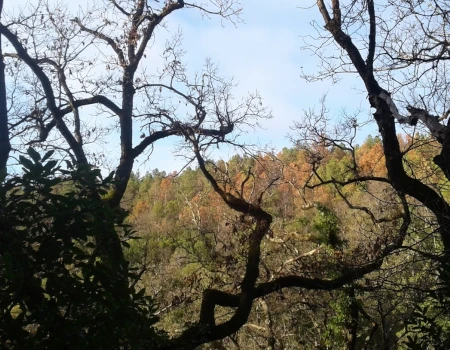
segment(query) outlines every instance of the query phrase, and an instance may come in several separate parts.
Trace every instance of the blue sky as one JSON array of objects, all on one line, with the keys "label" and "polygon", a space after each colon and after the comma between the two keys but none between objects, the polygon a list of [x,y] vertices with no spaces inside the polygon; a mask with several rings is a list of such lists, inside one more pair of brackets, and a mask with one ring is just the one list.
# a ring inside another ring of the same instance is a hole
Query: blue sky
[{"label": "blue sky", "polygon": [[[272,110],[274,118],[263,122],[261,129],[249,130],[245,136],[250,143],[269,146],[278,150],[292,145],[286,137],[294,120],[299,120],[305,110],[319,106],[319,101],[323,95],[327,93],[327,105],[331,111],[331,115],[337,117],[344,108],[348,113],[361,108],[368,110],[366,95],[360,92],[363,88],[359,78],[355,75],[347,75],[335,86],[329,81],[308,83],[300,78],[301,72],[313,73],[320,62],[307,51],[302,50],[304,36],[314,35],[315,31],[311,25],[312,21],[322,22],[314,0],[278,0],[274,1],[240,0],[244,10],[241,17],[243,21],[236,26],[219,18],[202,18],[198,10],[192,9],[178,11],[170,16],[167,22],[167,29],[161,29],[157,32],[155,41],[145,63],[150,67],[160,64],[165,41],[170,33],[181,29],[184,37],[183,47],[186,51],[185,62],[191,74],[200,69],[207,57],[218,64],[222,75],[235,78],[238,85],[233,94],[238,98],[257,90],[263,98],[265,105]],[[184,163],[184,158],[175,156],[174,138],[157,142],[153,153],[147,163],[140,159],[136,166],[140,173],[156,168],[167,171],[180,170]],[[229,158],[233,151],[215,150],[214,158]],[[80,0],[70,1],[70,9],[76,11],[79,5],[85,6],[87,2]],[[115,144],[104,149],[112,158],[117,151]],[[363,133],[357,142],[361,142],[369,132],[375,133],[373,129]],[[14,5],[10,2],[6,2],[7,9]],[[363,119],[367,119],[367,114],[362,114]],[[139,130],[136,133],[138,141]]]},{"label": "blue sky", "polygon": [[[264,99],[265,104],[272,109],[274,118],[263,122],[262,129],[250,130],[247,136],[250,142],[262,145],[270,145],[279,150],[292,145],[286,137],[294,120],[298,120],[304,110],[319,106],[319,99],[327,93],[327,105],[331,111],[331,115],[338,117],[343,108],[349,112],[362,108],[368,109],[366,95],[360,92],[363,88],[359,78],[355,75],[344,76],[337,86],[328,81],[309,83],[300,78],[302,70],[312,73],[319,63],[317,58],[312,56],[310,52],[302,50],[303,36],[314,35],[315,31],[310,24],[315,20],[321,24],[320,15],[312,0],[291,0],[267,1],[245,0],[242,3],[244,10],[242,17],[244,22],[235,27],[231,23],[223,22],[216,18],[202,19],[196,10],[180,11],[172,18],[169,27],[175,29],[180,27],[184,34],[184,47],[187,52],[186,59],[189,68],[194,70],[202,64],[207,56],[218,63],[222,74],[228,76],[233,76],[239,84],[235,91],[235,96],[244,96],[247,92],[258,90]],[[171,149],[171,142],[164,141],[157,145],[150,165],[166,170],[178,168],[182,162],[162,154],[162,147],[166,151]],[[366,135],[373,129],[362,133],[358,142],[362,142]],[[230,154],[223,152],[216,155],[227,158]],[[363,119],[367,118],[366,114],[362,114]]]}]

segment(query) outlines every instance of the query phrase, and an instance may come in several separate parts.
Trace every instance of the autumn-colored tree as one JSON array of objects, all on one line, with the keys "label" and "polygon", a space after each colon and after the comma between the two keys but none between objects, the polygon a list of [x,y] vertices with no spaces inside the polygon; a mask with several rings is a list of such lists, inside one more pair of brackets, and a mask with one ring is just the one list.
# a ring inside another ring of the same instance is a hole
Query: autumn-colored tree
[{"label": "autumn-colored tree", "polygon": [[[373,139],[360,147],[354,142],[362,122],[359,115],[344,116],[340,124],[334,124],[324,102],[318,112],[310,111],[295,124],[294,148],[279,154],[239,155],[228,162],[208,160],[209,152],[222,143],[238,144],[234,136],[239,127],[269,116],[257,94],[238,102],[232,95],[232,82],[220,76],[215,65],[208,61],[204,70],[192,78],[183,62],[180,35],[176,34],[161,54],[166,63],[160,72],[150,72],[144,65],[156,30],[177,11],[189,8],[236,22],[241,9],[234,0],[214,1],[205,6],[182,1],[93,1],[87,10],[71,14],[69,8],[39,2],[13,18],[2,17],[0,28],[3,60],[0,71],[0,176],[8,184],[4,169],[30,144],[55,151],[58,159],[71,159],[73,183],[93,180],[81,197],[87,206],[90,198],[104,210],[83,213],[68,224],[91,223],[95,229],[82,243],[91,255],[81,255],[81,263],[94,264],[96,276],[83,275],[88,282],[96,281],[91,296],[106,285],[111,294],[94,303],[115,326],[116,343],[133,347],[148,345],[138,334],[142,330],[123,323],[122,312],[112,312],[117,304],[134,311],[143,296],[138,287],[145,287],[162,303],[158,313],[171,338],[158,338],[160,349],[193,349],[206,343],[218,346],[225,337],[239,346],[245,335],[260,333],[268,348],[306,345],[387,348],[400,344],[408,334],[406,319],[416,305],[426,303],[426,292],[438,293],[432,272],[449,258],[450,236],[448,193],[450,136],[444,121],[448,116],[446,79],[448,4],[435,0],[426,8],[421,0],[376,5],[374,0],[316,2],[326,27],[317,29],[325,43],[335,43],[341,54],[321,45],[317,55],[332,69],[308,77],[322,79],[347,71],[356,71],[364,84],[382,142]],[[199,167],[179,175],[155,172],[140,178],[131,173],[136,160],[156,148],[158,139],[178,136],[183,154]],[[113,131],[118,135],[120,148],[108,192],[98,189],[95,166],[106,162],[93,147]],[[29,305],[27,290],[39,290],[44,305],[55,289],[34,283],[34,288],[21,290],[20,314],[35,315],[39,303]],[[141,239],[130,243],[123,240],[121,203],[131,210],[126,222],[133,225]],[[407,140],[397,135],[396,123],[425,126],[426,136],[412,132]],[[73,306],[69,297],[53,308],[55,319],[79,320],[67,311]],[[8,303],[1,311],[12,323],[21,321],[23,316],[12,317],[16,290],[8,291]],[[145,312],[131,312],[146,327],[153,330],[154,312],[147,306]],[[34,163],[20,159],[25,168],[42,169],[39,153],[28,151]],[[26,326],[49,330],[42,338],[53,332],[42,317],[27,321]],[[4,249],[0,262],[5,282],[13,270]],[[91,116],[97,112],[112,117],[113,125],[97,124]],[[276,321],[277,316],[299,332],[283,340],[287,333]],[[30,271],[34,282],[53,265],[48,264]],[[48,228],[37,220],[32,226],[41,239]],[[64,273],[71,273],[74,260],[56,266]],[[43,247],[40,241],[27,246],[32,256]],[[88,320],[87,333],[96,335],[96,325]],[[76,237],[68,237],[67,246],[76,251]],[[398,40],[407,28],[413,34],[406,40]],[[53,212],[46,220],[58,223],[58,212]],[[389,21],[381,21],[383,11],[393,15]],[[9,231],[27,235],[20,225]],[[50,199],[56,189],[48,185],[46,194]],[[181,307],[196,311],[191,319]],[[6,186],[6,201],[15,188]],[[424,88],[425,94],[416,93],[417,86]],[[35,212],[45,215],[39,203]],[[42,188],[37,180],[32,192]],[[11,78],[7,87],[4,72]],[[402,82],[396,72],[404,72]],[[70,277],[76,280],[78,269]]]}]

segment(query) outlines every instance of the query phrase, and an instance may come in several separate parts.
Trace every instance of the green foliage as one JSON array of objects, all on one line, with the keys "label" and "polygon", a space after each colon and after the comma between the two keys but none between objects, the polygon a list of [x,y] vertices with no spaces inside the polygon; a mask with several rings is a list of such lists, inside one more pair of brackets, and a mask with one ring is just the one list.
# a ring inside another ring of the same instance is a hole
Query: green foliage
[{"label": "green foliage", "polygon": [[318,212],[318,214],[315,219],[312,227],[320,234],[317,238],[317,242],[321,244],[325,244],[329,245],[335,249],[343,247],[346,242],[339,237],[341,223],[335,212],[331,209],[319,203],[316,205]]},{"label": "green foliage", "polygon": [[[2,348],[29,349],[59,349],[67,347],[73,349],[127,349],[150,348],[160,337],[151,327],[156,321],[153,301],[144,295],[146,291],[127,286],[134,285],[137,278],[133,272],[113,271],[110,265],[102,262],[99,252],[103,237],[121,232],[124,246],[133,233],[129,228],[121,224],[124,214],[110,208],[101,198],[107,191],[112,175],[103,180],[99,170],[88,167],[61,169],[56,160],[49,160],[53,153],[49,152],[42,157],[31,147],[28,151],[29,158],[21,156],[19,161],[23,167],[23,177],[1,178],[0,192],[0,341]],[[119,283],[124,283],[127,291],[124,295],[117,292]],[[59,191],[63,187],[68,191]]]},{"label": "green foliage", "polygon": [[289,162],[293,162],[297,159],[297,155],[298,151],[292,148],[288,148],[284,147],[282,150],[280,157],[281,158],[286,162],[289,163]]},{"label": "green foliage", "polygon": [[327,179],[335,179],[341,181],[347,181],[352,175],[349,169],[351,169],[351,165],[350,160],[346,157],[339,159],[331,159],[326,165],[324,169],[324,177]]},{"label": "green foliage", "polygon": [[[238,292],[242,268],[245,264],[248,230],[254,223],[236,215],[214,194],[198,169],[187,169],[175,177],[164,178],[159,172],[132,179],[128,189],[131,200],[129,221],[142,239],[132,241],[125,253],[132,266],[142,267],[144,262],[149,267],[141,282],[146,284],[161,305],[161,326],[174,335],[195,319],[205,287]],[[350,343],[356,343],[356,348],[401,348],[408,336],[423,344],[434,344],[439,348],[433,329],[442,338],[449,333],[448,319],[438,307],[438,301],[423,300],[423,291],[430,286],[435,287],[437,279],[429,271],[434,271],[437,265],[410,250],[391,255],[384,260],[382,269],[358,281],[358,287],[368,285],[367,289],[359,289],[357,298],[350,296],[348,286],[328,294],[302,291],[299,306],[295,307],[296,293],[287,289],[266,299],[272,314],[274,333],[285,348],[347,348]],[[349,264],[360,266],[369,262],[389,243],[398,230],[398,221],[390,219],[397,216],[401,209],[387,186],[376,182],[362,182],[338,188],[352,204],[369,208],[377,218],[385,218],[389,220],[375,226],[364,213],[350,210],[334,187],[318,187],[310,191],[299,191],[310,174],[310,169],[304,165],[302,150],[285,149],[281,155],[284,162],[293,162],[284,175],[294,186],[282,182],[267,189],[262,206],[274,216],[273,236],[264,241],[262,248],[263,260],[261,278],[270,278],[268,272],[279,271],[280,266],[295,273],[302,271],[305,275],[328,279],[341,274],[341,268]],[[239,189],[249,167],[255,175],[255,191],[263,186],[257,181],[265,181],[277,171],[270,162],[260,163],[252,158],[236,156],[226,162],[217,162],[217,166],[228,170],[230,186]],[[437,227],[424,220],[430,215],[420,207],[412,207],[411,229],[404,242],[432,255],[442,250],[441,242],[432,238]],[[335,146],[317,170],[322,178],[344,180],[354,176],[350,171],[351,165],[349,153]],[[373,138],[370,142],[362,144],[357,157],[366,161],[368,169],[372,168],[373,154],[379,151],[379,138]],[[425,316],[436,321],[432,322],[419,321],[424,327],[414,327],[412,320],[405,329],[405,321],[415,306],[427,307]],[[250,327],[244,328],[237,334],[242,348],[253,348],[249,339],[254,336],[261,345],[265,340]],[[265,315],[256,310],[249,323],[266,328]],[[286,256],[300,256],[305,252],[314,252],[284,266]],[[218,171],[212,173],[219,178],[224,175]],[[313,242],[323,245],[318,251]]]},{"label": "green foliage", "polygon": [[365,146],[369,149],[370,149],[375,145],[381,143],[381,140],[379,136],[372,137],[372,135],[368,135],[364,143]]},{"label": "green foliage", "polygon": [[345,334],[346,328],[350,320],[350,314],[349,310],[353,301],[351,297],[346,293],[340,292],[336,294],[336,299],[330,303],[330,307],[333,312],[326,327],[323,337],[323,341],[325,346],[335,348],[345,348]]},{"label": "green foliage", "polygon": [[430,299],[424,304],[428,304],[428,306],[417,305],[411,317],[409,327],[408,327],[410,334],[408,334],[405,343],[408,349],[416,350],[423,349],[447,349],[450,347],[449,328],[447,322],[447,327],[443,326],[441,322],[439,322],[437,315],[443,316],[438,311],[442,306],[433,299]]},{"label": "green foliage", "polygon": [[427,349],[450,349],[450,266],[448,263],[442,265],[438,270],[440,279],[439,288],[431,293],[423,304],[417,304],[410,318],[406,327],[407,331],[405,344],[408,349],[416,350]]},{"label": "green foliage", "polygon": [[284,229],[289,232],[290,231],[301,231],[310,224],[310,220],[308,218],[304,217],[298,217],[293,220],[285,225]]}]

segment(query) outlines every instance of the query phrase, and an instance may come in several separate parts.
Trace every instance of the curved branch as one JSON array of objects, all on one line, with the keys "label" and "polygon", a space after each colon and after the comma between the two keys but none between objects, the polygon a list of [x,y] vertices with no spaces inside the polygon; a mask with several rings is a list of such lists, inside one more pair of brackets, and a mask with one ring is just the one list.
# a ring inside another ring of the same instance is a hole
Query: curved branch
[{"label": "curved branch", "polygon": [[163,88],[171,91],[183,98],[188,102],[195,107],[198,107],[198,103],[196,103],[193,99],[172,86],[160,83],[154,83],[152,84],[144,84],[137,87],[134,89],[139,90],[143,88],[152,87],[154,87]]},{"label": "curved branch", "polygon": [[[251,296],[253,300],[246,302],[252,302],[256,299],[263,297],[286,288],[301,288],[313,290],[333,290],[347,285],[380,268],[385,258],[396,249],[400,248],[406,236],[409,225],[411,221],[408,205],[404,196],[399,192],[404,210],[403,221],[396,240],[386,247],[375,260],[363,266],[343,269],[341,276],[331,279],[308,278],[294,275],[284,276],[280,277],[268,282],[261,283],[255,286]],[[240,320],[240,323],[229,323],[231,320],[219,326],[215,326],[207,332],[203,323],[198,323],[189,328],[178,337],[173,339],[168,344],[167,349],[194,349],[200,345],[232,334],[239,329],[238,324],[244,324],[248,320],[248,314],[246,320]],[[242,303],[243,293],[235,294],[213,289],[208,289],[203,293],[202,309],[213,310],[216,305],[241,309]]]},{"label": "curved branch", "polygon": [[151,37],[157,25],[161,23],[165,18],[173,12],[184,7],[185,4],[183,0],[178,0],[174,2],[168,2],[159,15],[152,15],[151,20],[144,32],[143,38],[135,55],[133,54],[133,59],[131,63],[131,67],[130,68],[134,71],[139,63],[144,54],[144,52]]},{"label": "curved branch", "polygon": [[125,67],[126,63],[125,57],[121,48],[120,47],[114,40],[102,33],[97,30],[95,30],[88,28],[82,24],[78,17],[75,18],[71,20],[78,25],[82,31],[86,32],[94,36],[95,37],[104,41],[112,48],[117,55],[119,59],[120,64]]},{"label": "curved branch", "polygon": [[[122,109],[118,106],[115,103],[105,96],[101,95],[95,95],[95,96],[88,98],[76,100],[73,101],[73,106],[76,108],[80,107],[99,103],[100,104],[106,107],[112,111],[115,114],[120,117],[121,117],[122,113]],[[71,112],[72,112],[72,108],[73,107],[69,106],[60,110],[61,115],[65,115]]]},{"label": "curved branch", "polygon": [[115,7],[123,14],[128,17],[132,16],[131,15],[131,14],[127,12],[124,8],[119,5],[116,0],[110,0],[111,2],[114,6]]},{"label": "curved branch", "polygon": [[[318,0],[318,6],[325,23],[325,27],[332,35],[337,44],[345,51],[361,77],[367,89],[371,106],[376,110],[374,117],[378,125],[383,142],[383,150],[385,158],[389,181],[396,190],[409,195],[418,200],[434,213],[440,226],[440,232],[445,249],[450,254],[450,205],[432,189],[420,181],[409,176],[403,166],[403,157],[397,137],[395,125],[395,121],[405,119],[399,113],[397,107],[387,91],[381,88],[374,76],[373,70],[365,64],[358,49],[354,44],[350,36],[342,31],[340,22],[330,19],[323,0]],[[439,165],[450,180],[450,160],[446,153],[441,153],[440,158],[434,161]],[[447,132],[443,133],[441,128],[437,128],[445,139],[443,143],[447,151],[450,150],[450,140]],[[416,115],[429,123],[434,123],[434,119],[421,112]],[[333,0],[333,5],[338,4],[338,0]]]},{"label": "curved branch", "polygon": [[8,28],[0,24],[0,34],[4,35],[16,50],[17,54],[30,68],[40,81],[45,93],[47,105],[55,120],[55,123],[58,129],[66,140],[70,147],[74,152],[78,162],[81,164],[87,163],[87,159],[81,144],[79,144],[68,128],[63,119],[60,111],[56,105],[55,96],[49,79],[45,73],[35,60],[29,55],[24,47],[20,42],[16,35],[11,32]]},{"label": "curved branch", "polygon": [[306,188],[313,189],[322,186],[332,184],[343,186],[344,186],[356,183],[370,181],[375,181],[382,182],[390,184],[391,183],[388,179],[383,177],[369,176],[363,176],[352,179],[350,179],[346,181],[341,181],[331,178],[333,179],[327,180],[323,180],[319,183],[314,185],[305,185]]},{"label": "curved branch", "polygon": [[168,137],[172,135],[176,135],[180,131],[171,129],[172,130],[166,130],[156,131],[154,132],[150,135],[144,138],[137,146],[133,148],[133,157],[135,158],[137,157],[144,152],[146,148],[155,142],[161,139]]},{"label": "curved branch", "polygon": [[[81,125],[80,116],[77,108],[74,104],[74,97],[72,93],[67,84],[66,76],[63,69],[53,60],[49,58],[43,58],[35,60],[38,63],[46,63],[50,65],[55,68],[58,74],[59,81],[65,92],[67,96],[70,106],[70,108],[74,116],[74,122],[75,128],[74,132],[77,142],[81,145],[83,142],[81,132]],[[48,131],[47,134],[48,136]]]},{"label": "curved branch", "polygon": [[199,167],[203,174],[210,183],[215,191],[221,196],[224,201],[231,209],[235,210],[244,214],[250,215],[254,217],[271,221],[272,218],[271,215],[266,212],[262,209],[248,202],[241,198],[235,196],[230,193],[224,191],[218,184],[214,178],[211,174],[206,168],[205,162],[203,158],[200,153],[198,146],[198,144],[194,144],[194,152],[199,165]]},{"label": "curved branch", "polygon": [[376,46],[376,21],[374,5],[374,0],[368,0],[367,4],[369,16],[369,41],[368,54],[366,62],[367,66],[368,66],[368,70],[373,70],[373,66]]},{"label": "curved branch", "polygon": [[230,208],[247,215],[251,215],[256,220],[256,224],[249,236],[248,241],[248,255],[243,279],[241,283],[241,293],[237,296],[233,307],[238,307],[233,315],[229,320],[217,325],[215,323],[215,307],[223,303],[221,295],[227,296],[226,293],[210,289],[204,291],[201,308],[199,322],[185,331],[179,338],[173,340],[170,344],[169,349],[185,349],[194,348],[204,343],[223,338],[238,331],[247,321],[255,298],[255,284],[259,276],[260,250],[261,241],[268,232],[272,221],[272,216],[260,208],[244,200],[222,190],[214,178],[206,168],[205,162],[201,156],[198,143],[193,141],[194,151],[201,170],[216,192],[220,195]]},{"label": "curved branch", "polygon": [[398,214],[391,217],[388,217],[376,218],[372,211],[368,208],[364,206],[356,205],[352,204],[348,199],[337,186],[335,183],[335,188],[338,194],[345,203],[346,203],[347,207],[353,210],[357,210],[361,211],[365,213],[370,217],[372,222],[376,224],[387,222],[391,222],[401,218],[403,214]]}]

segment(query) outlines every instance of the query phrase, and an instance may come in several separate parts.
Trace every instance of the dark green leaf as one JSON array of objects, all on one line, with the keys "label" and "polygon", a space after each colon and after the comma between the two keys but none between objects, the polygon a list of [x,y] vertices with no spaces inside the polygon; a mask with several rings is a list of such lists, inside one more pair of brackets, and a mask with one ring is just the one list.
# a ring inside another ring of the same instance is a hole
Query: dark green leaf
[{"label": "dark green leaf", "polygon": [[41,159],[41,157],[39,153],[31,147],[29,147],[27,151],[28,155],[32,158],[35,163],[38,163]]},{"label": "dark green leaf", "polygon": [[34,164],[28,159],[20,155],[19,157],[19,161],[21,165],[22,165],[26,168],[30,170],[32,170],[34,168]]},{"label": "dark green leaf", "polygon": [[43,156],[41,161],[44,162],[54,154],[54,150],[49,150],[51,151],[46,152],[44,156]]}]

